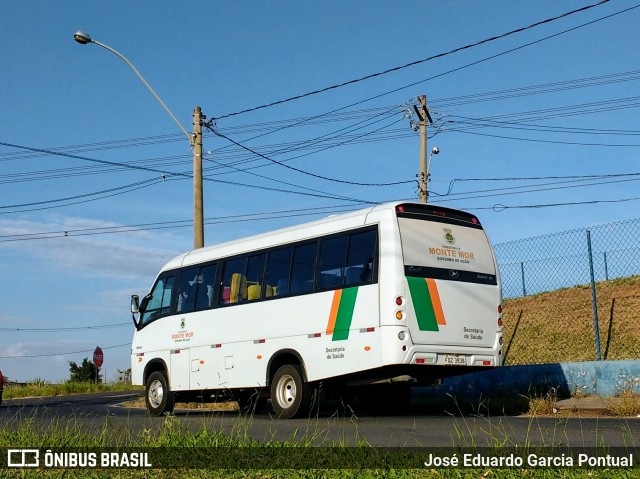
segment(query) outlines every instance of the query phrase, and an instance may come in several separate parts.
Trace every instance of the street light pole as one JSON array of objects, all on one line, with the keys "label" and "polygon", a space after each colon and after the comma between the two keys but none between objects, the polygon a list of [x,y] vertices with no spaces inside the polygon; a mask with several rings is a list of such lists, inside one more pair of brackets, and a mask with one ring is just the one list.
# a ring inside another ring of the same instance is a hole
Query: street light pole
[{"label": "street light pole", "polygon": [[78,30],[74,35],[74,40],[82,45],[91,43],[95,44],[111,52],[124,61],[134,72],[178,126],[187,138],[193,150],[194,160],[194,249],[204,247],[203,206],[202,167],[202,135],[201,130],[202,120],[205,118],[198,106],[194,111],[194,131],[192,135],[188,133],[158,95],[130,61],[120,53],[114,49],[102,43],[91,38],[89,34]]}]

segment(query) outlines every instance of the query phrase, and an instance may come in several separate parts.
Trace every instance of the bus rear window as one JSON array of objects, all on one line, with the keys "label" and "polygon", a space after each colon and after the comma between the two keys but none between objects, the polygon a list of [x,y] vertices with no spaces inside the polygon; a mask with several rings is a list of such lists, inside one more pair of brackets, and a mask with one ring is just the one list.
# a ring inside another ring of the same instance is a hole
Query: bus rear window
[{"label": "bus rear window", "polygon": [[[398,219],[405,271],[406,276],[428,277],[458,281],[467,281],[491,284],[496,284],[496,270],[492,248],[485,233],[475,217],[466,213],[444,209],[418,208],[410,212],[398,212]],[[443,217],[434,212],[443,212]]]}]

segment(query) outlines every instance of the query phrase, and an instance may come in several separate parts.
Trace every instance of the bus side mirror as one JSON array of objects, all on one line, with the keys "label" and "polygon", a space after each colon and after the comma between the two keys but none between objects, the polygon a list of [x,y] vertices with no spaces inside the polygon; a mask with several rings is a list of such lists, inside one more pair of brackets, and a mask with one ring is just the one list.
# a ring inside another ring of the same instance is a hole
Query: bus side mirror
[{"label": "bus side mirror", "polygon": [[139,295],[132,295],[131,300],[131,312],[134,314],[141,312],[140,311]]},{"label": "bus side mirror", "polygon": [[[137,330],[141,329],[140,328],[140,316],[135,316],[142,312],[139,297],[138,295],[132,295],[131,300],[131,305],[132,319]],[[143,298],[143,307],[145,302]]]}]

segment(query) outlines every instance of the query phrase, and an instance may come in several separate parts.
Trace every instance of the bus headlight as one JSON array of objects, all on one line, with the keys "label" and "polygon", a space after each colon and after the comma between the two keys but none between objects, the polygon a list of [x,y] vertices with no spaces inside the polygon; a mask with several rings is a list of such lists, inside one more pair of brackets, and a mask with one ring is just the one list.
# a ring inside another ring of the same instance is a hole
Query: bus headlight
[{"label": "bus headlight", "polygon": [[398,337],[400,341],[404,340],[406,336],[404,331],[400,331],[398,334]]}]

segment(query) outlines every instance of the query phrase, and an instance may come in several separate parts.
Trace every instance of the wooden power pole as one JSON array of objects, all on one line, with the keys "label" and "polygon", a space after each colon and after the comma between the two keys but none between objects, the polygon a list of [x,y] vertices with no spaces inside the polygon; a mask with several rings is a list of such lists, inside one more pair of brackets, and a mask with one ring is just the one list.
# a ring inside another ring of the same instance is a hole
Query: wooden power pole
[{"label": "wooden power pole", "polygon": [[194,191],[194,249],[202,248],[204,245],[204,230],[203,207],[203,183],[202,160],[203,156],[202,131],[202,126],[203,120],[207,118],[203,115],[200,107],[195,107],[193,115],[193,156],[194,162],[193,169]]},{"label": "wooden power pole", "polygon": [[419,114],[420,122],[420,162],[419,185],[419,201],[423,203],[427,202],[428,195],[427,186],[428,179],[427,164],[427,122],[426,95],[419,96],[420,106],[420,110]]}]

